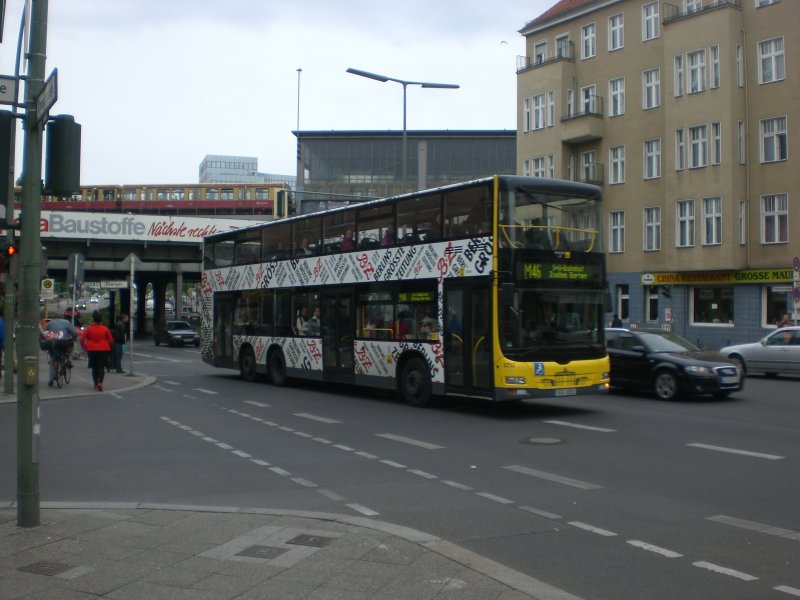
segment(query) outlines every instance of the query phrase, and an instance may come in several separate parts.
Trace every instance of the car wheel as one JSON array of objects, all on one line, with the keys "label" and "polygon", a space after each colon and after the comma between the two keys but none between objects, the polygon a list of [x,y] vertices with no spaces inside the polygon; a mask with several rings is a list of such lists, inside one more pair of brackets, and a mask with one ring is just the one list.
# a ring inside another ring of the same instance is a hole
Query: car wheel
[{"label": "car wheel", "polygon": [[746,365],[744,359],[739,355],[734,355],[727,358],[736,365],[739,369],[742,375],[742,377],[746,376],[747,372]]},{"label": "car wheel", "polygon": [[254,352],[252,348],[248,347],[243,353],[240,359],[240,370],[241,376],[245,381],[252,382],[256,381],[258,377],[257,372],[257,364]]},{"label": "car wheel", "polygon": [[400,378],[399,385],[399,389],[401,397],[405,402],[413,406],[420,407],[425,407],[431,405],[431,384],[428,365],[423,359],[415,357],[408,360],[403,367]]},{"label": "car wheel", "polygon": [[288,378],[286,374],[286,369],[285,360],[281,350],[274,350],[269,357],[269,376],[273,385],[280,387],[286,385]]},{"label": "car wheel", "polygon": [[679,389],[679,383],[675,374],[668,371],[659,371],[654,378],[654,392],[661,400],[672,400],[677,396]]}]

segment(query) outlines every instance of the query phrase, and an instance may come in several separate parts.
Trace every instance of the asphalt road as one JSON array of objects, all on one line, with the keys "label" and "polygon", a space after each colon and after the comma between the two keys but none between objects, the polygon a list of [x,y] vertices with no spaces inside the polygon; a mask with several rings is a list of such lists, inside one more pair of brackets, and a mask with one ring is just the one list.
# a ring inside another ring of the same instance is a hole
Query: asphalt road
[{"label": "asphalt road", "polygon": [[[744,391],[723,401],[709,399],[673,402],[623,394],[514,405],[457,402],[426,410],[409,407],[387,394],[311,384],[277,388],[265,383],[247,384],[233,372],[203,366],[196,348],[155,348],[150,342],[135,343],[135,370],[159,377],[155,386],[120,394],[50,401],[42,405],[41,492],[42,500],[148,501],[223,506],[280,507],[370,516],[436,534],[587,600],[759,599],[800,597],[800,519],[797,507],[800,454],[800,379],[749,377]],[[0,408],[0,499],[12,499],[15,487],[15,406],[3,404]]]}]

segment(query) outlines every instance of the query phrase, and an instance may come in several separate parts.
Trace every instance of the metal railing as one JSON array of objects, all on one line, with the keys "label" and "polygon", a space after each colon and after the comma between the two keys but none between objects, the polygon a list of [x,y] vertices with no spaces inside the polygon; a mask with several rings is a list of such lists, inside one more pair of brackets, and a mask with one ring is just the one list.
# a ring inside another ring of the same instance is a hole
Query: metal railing
[{"label": "metal railing", "polygon": [[[582,98],[577,102],[578,106],[573,108],[573,112],[570,112],[568,107],[561,119],[562,122],[567,120],[589,116],[602,116],[604,113],[603,104],[604,106],[604,97],[597,95],[592,95],[587,99]],[[575,108],[579,109],[576,112]]]},{"label": "metal railing", "polygon": [[517,56],[517,73],[525,71],[529,69],[564,60],[571,61],[575,61],[575,47],[574,42],[568,41],[559,41],[559,44],[551,55],[537,55],[533,57],[525,56]]},{"label": "metal railing", "polygon": [[676,20],[704,13],[713,10],[721,8],[730,7],[741,9],[741,0],[704,0],[702,6],[690,7],[684,10],[682,7],[676,6],[668,3],[664,3],[664,11],[663,24],[667,24]]}]

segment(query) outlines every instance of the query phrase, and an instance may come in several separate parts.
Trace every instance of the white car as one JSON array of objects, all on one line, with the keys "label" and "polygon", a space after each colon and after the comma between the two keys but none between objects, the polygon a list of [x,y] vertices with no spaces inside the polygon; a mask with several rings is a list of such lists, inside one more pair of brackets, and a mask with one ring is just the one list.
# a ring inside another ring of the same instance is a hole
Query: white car
[{"label": "white car", "polygon": [[757,342],[723,347],[720,351],[722,356],[738,364],[745,373],[760,372],[773,377],[780,373],[800,375],[800,326],[791,326],[778,329]]},{"label": "white car", "polygon": [[90,302],[91,304],[95,304],[99,303],[99,298],[96,296],[91,296],[90,298]]}]

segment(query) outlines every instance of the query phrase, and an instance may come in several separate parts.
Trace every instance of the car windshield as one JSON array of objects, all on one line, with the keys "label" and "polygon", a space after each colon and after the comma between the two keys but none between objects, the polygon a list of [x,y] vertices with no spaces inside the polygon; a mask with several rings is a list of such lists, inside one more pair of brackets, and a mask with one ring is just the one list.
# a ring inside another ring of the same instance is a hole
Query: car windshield
[{"label": "car windshield", "polygon": [[186,322],[179,321],[169,323],[168,328],[171,330],[191,330],[192,328],[190,324]]},{"label": "car windshield", "polygon": [[640,332],[637,334],[650,352],[676,352],[699,351],[699,347],[690,341],[676,334],[666,332],[662,333],[658,332]]}]

